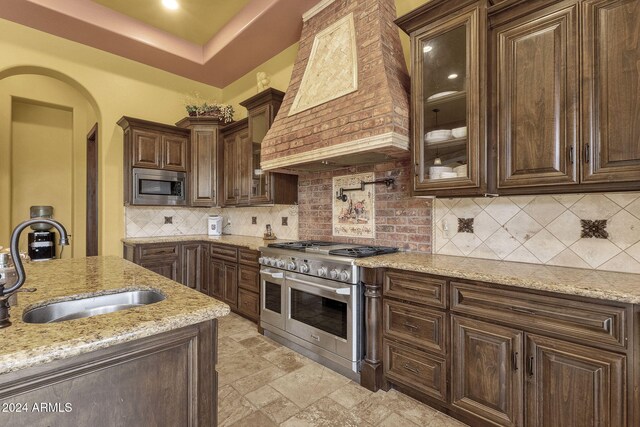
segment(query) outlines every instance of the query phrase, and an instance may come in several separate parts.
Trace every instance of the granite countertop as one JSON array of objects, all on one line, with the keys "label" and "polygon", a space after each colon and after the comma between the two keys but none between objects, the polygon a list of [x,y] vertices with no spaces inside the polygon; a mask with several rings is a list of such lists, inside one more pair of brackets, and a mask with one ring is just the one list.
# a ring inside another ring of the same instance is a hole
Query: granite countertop
[{"label": "granite countertop", "polygon": [[188,235],[170,236],[154,237],[132,238],[126,238],[122,239],[122,243],[135,245],[140,244],[162,243],[179,242],[200,241],[226,244],[248,248],[252,250],[256,250],[271,243],[285,242],[290,241],[281,239],[273,240],[265,240],[260,237],[233,235],[211,236],[204,234],[200,235]]},{"label": "granite countertop", "polygon": [[358,266],[374,268],[381,267],[427,273],[463,279],[487,282],[523,288],[532,289],[620,302],[640,304],[640,274],[611,272],[586,269],[560,267],[452,256],[403,252],[394,254],[359,259],[355,262]]},{"label": "granite countertop", "polygon": [[[226,315],[230,310],[226,304],[170,280],[118,257],[108,256],[29,263],[25,265],[27,279],[22,288],[38,288],[34,293],[18,292],[18,304],[10,309],[12,325],[0,330],[0,374],[14,371],[70,357],[198,323]],[[88,294],[110,294],[120,290],[154,289],[165,295],[166,299],[158,303],[97,316],[49,324],[25,324],[21,318],[24,311],[50,302],[77,299]]]}]

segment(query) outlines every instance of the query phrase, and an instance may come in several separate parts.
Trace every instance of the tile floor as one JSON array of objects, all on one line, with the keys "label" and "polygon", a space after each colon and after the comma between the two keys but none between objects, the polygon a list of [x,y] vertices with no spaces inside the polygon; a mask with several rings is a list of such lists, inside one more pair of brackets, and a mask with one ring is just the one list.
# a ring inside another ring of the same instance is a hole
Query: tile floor
[{"label": "tile floor", "polygon": [[236,315],[232,314],[219,319],[218,343],[219,359],[217,368],[219,375],[218,426],[249,427],[271,427],[275,426],[298,427],[320,426],[325,427],[419,427],[463,427],[463,424],[394,390],[372,393],[349,379],[316,363],[257,333],[256,325]]}]

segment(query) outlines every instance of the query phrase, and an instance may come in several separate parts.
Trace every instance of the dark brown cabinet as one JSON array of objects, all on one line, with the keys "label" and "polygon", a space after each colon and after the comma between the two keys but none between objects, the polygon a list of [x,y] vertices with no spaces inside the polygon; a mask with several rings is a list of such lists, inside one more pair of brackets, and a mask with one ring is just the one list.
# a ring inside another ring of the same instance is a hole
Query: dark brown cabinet
[{"label": "dark brown cabinet", "polygon": [[526,409],[527,417],[527,426],[622,426],[627,425],[626,416],[627,397],[626,388],[626,356],[536,335],[527,335],[527,351]]},{"label": "dark brown cabinet", "polygon": [[210,253],[209,283],[210,295],[215,297],[225,302],[235,311],[238,303],[238,267],[237,263],[238,257],[237,255],[238,249],[235,247],[224,245],[211,244],[209,249]]},{"label": "dark brown cabinet", "polygon": [[427,3],[423,6],[396,20],[397,25],[411,36],[411,134],[413,142],[413,163],[414,170],[413,193],[420,196],[447,195],[478,195],[486,192],[486,129],[485,122],[486,100],[486,60],[487,4],[484,0],[469,2],[436,0]]},{"label": "dark brown cabinet", "polygon": [[452,315],[452,405],[470,414],[480,416],[502,426],[521,426],[523,418],[523,390],[522,386],[523,332],[515,329],[494,325],[489,323]]},{"label": "dark brown cabinet", "polygon": [[152,271],[177,282],[182,282],[182,271],[180,259],[180,245],[176,243],[157,243],[159,244],[136,245],[124,245],[124,258]]},{"label": "dark brown cabinet", "polygon": [[207,207],[212,207],[218,204],[219,185],[221,181],[219,174],[221,167],[222,149],[219,129],[221,125],[219,119],[207,117],[187,117],[175,124],[179,127],[190,129],[190,150],[191,154],[190,165],[190,181],[189,202],[190,206]]},{"label": "dark brown cabinet", "polygon": [[498,27],[494,30],[497,48],[496,76],[497,80],[497,93],[498,189],[578,183],[577,167],[579,152],[578,128],[579,112],[578,89],[579,85],[578,18],[578,4],[560,4]]},{"label": "dark brown cabinet", "polygon": [[[363,377],[362,384],[396,388],[473,426],[637,426],[637,396],[634,392],[634,384],[640,384],[640,376],[632,365],[637,362],[640,350],[640,312],[630,304],[538,292],[497,285],[392,269],[366,270],[364,275],[367,301],[367,354],[362,371],[363,376],[375,375],[376,366],[382,366],[382,382]],[[382,289],[382,302],[378,303],[380,295],[374,288]]]},{"label": "dark brown cabinet", "polygon": [[205,284],[204,289],[202,284],[207,283],[207,273],[208,249],[206,245],[198,243],[191,244],[185,244],[181,245],[182,283],[190,288],[200,291],[208,295],[208,290]]},{"label": "dark brown cabinet", "polygon": [[188,165],[190,131],[179,127],[123,116],[117,123],[124,130],[123,169],[123,195],[125,204],[133,203],[133,168],[160,169],[181,172],[189,172],[189,163]]},{"label": "dark brown cabinet", "polygon": [[223,131],[224,149],[224,206],[278,204],[293,204],[297,202],[297,176],[293,175],[263,171],[260,166],[261,158],[261,144],[275,117],[284,96],[283,92],[270,88],[240,103],[247,109],[248,117],[225,127]]},{"label": "dark brown cabinet", "polygon": [[631,183],[636,190],[640,181],[640,66],[640,44],[638,40],[640,32],[640,0],[586,0],[581,3],[582,24],[583,84],[583,157],[582,180],[586,183]]},{"label": "dark brown cabinet", "polygon": [[247,249],[240,248],[238,252],[238,303],[237,310],[246,317],[257,322],[259,321],[260,309],[259,303],[260,299],[259,266],[258,261],[259,252]]},{"label": "dark brown cabinet", "polygon": [[224,206],[249,205],[249,200],[250,189],[248,176],[249,172],[250,164],[248,160],[250,147],[248,124],[248,119],[243,119],[225,127],[223,133],[223,155],[224,161],[223,165],[224,175]]},{"label": "dark brown cabinet", "polygon": [[578,0],[558,2],[552,1],[509,3],[499,3],[488,11],[491,24],[490,41],[494,59],[490,68],[496,94],[493,130],[496,143],[497,193],[502,194],[549,192],[611,191],[638,188],[640,172],[640,73],[636,65],[640,59],[637,35],[640,30],[640,0]]}]

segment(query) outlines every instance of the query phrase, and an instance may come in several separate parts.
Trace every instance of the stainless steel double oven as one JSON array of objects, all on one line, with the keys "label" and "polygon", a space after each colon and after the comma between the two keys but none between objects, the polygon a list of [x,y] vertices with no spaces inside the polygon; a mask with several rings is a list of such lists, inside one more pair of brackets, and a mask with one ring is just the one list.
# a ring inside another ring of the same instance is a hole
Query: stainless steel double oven
[{"label": "stainless steel double oven", "polygon": [[[356,283],[347,283],[263,265],[261,271],[261,323],[266,335],[280,341],[286,340],[285,345],[294,344],[293,348],[322,363],[353,378],[357,378],[362,352],[362,328],[363,318],[362,307],[363,299],[362,288]],[[298,263],[295,259],[287,262],[293,264]]]}]

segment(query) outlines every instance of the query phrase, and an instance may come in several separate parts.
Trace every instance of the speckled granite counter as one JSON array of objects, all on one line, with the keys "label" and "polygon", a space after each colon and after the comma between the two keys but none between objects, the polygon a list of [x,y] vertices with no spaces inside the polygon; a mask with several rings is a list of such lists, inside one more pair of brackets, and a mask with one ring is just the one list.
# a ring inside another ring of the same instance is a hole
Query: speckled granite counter
[{"label": "speckled granite counter", "polygon": [[276,240],[265,240],[260,237],[233,235],[212,236],[204,235],[184,235],[180,236],[147,237],[141,238],[126,238],[122,239],[123,243],[132,245],[158,243],[181,242],[200,241],[233,245],[248,248],[257,251],[259,247],[265,246],[270,243],[283,242],[289,241],[280,239]]},{"label": "speckled granite counter", "polygon": [[[0,374],[46,363],[55,360],[62,359],[202,322],[228,314],[230,310],[226,304],[183,286],[118,257],[92,257],[79,259],[31,263],[26,265],[27,280],[22,288],[38,288],[34,293],[18,293],[18,305],[11,308],[11,326],[0,331]],[[154,289],[165,295],[166,299],[157,303],[113,313],[52,324],[26,324],[20,318],[24,310],[56,301],[69,300],[95,293],[105,294],[134,289]]]},{"label": "speckled granite counter", "polygon": [[493,283],[531,289],[630,303],[640,304],[640,274],[610,272],[584,269],[548,266],[514,262],[498,261],[453,256],[410,253],[397,253],[395,254],[358,259],[355,264],[364,267],[384,267]]}]

